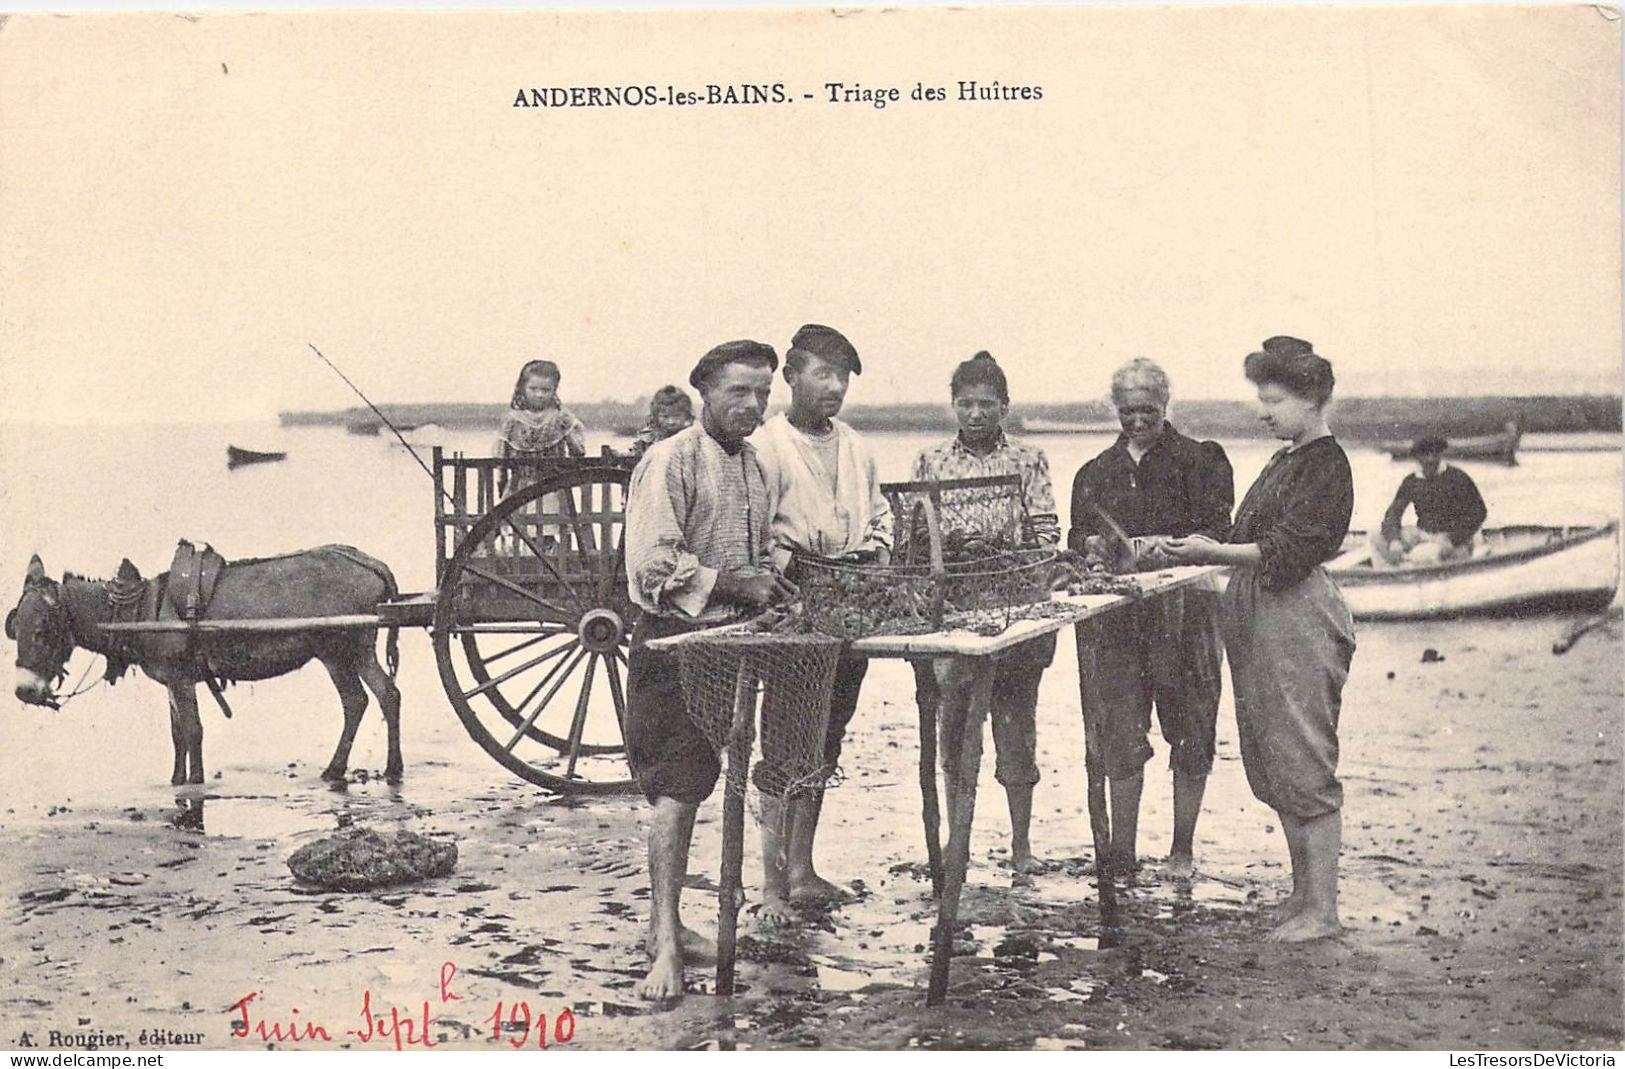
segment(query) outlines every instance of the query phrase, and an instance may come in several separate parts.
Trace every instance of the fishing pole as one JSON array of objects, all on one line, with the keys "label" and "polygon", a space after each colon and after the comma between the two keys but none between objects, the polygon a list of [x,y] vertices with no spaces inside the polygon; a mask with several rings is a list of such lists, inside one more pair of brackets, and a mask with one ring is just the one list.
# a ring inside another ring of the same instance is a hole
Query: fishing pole
[{"label": "fishing pole", "polygon": [[[308,347],[340,378],[395,435],[423,470],[431,479],[435,479],[435,473],[424,461],[403,434],[376,405],[372,403],[353,381],[312,343],[307,343]],[[505,516],[502,521],[512,533],[528,546],[546,568],[569,589],[574,589],[545,557],[544,550],[518,525],[511,519]],[[457,503],[451,494],[442,487],[439,494],[456,509]],[[574,502],[567,493],[565,500]]]},{"label": "fishing pole", "polygon": [[354,382],[312,343],[307,343],[309,347],[367,406],[395,435],[427,475],[434,479],[434,472],[424,461],[404,435],[377,406],[370,401]]}]

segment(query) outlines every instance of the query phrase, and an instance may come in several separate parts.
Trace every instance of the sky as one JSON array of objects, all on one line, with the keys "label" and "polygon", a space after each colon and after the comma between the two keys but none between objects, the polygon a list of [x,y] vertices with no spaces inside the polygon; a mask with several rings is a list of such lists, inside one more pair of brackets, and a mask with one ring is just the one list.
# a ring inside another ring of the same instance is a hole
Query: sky
[{"label": "sky", "polygon": [[[1335,364],[1343,395],[1618,392],[1620,379],[1620,25],[1616,11],[1580,7],[1190,8],[447,14],[17,15],[0,25],[0,423],[226,421],[356,403],[307,345],[315,343],[377,402],[506,400],[522,362],[544,356],[562,365],[565,400],[635,399],[677,381],[712,344],[750,336],[783,348],[804,321],[838,326],[864,355],[853,402],[944,401],[952,365],[985,348],[1005,366],[1016,402],[1098,399],[1119,363],[1143,355],[1166,366],[1177,397],[1247,397],[1240,359],[1273,333],[1306,337]],[[785,84],[789,104],[516,109],[515,94],[533,87],[649,85],[696,89],[744,82]],[[953,101],[959,80],[1041,88],[1040,100]],[[888,107],[827,102],[830,81],[901,91]],[[949,101],[910,101],[915,85],[946,87]]]}]

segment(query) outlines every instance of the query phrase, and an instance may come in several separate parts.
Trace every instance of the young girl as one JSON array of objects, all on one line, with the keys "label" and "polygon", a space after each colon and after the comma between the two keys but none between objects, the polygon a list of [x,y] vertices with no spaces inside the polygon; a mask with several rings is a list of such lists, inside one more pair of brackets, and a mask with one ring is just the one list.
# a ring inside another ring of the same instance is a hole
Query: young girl
[{"label": "young girl", "polygon": [[[559,402],[558,389],[561,379],[559,368],[551,360],[531,360],[523,366],[513,391],[510,407],[501,424],[495,455],[504,459],[531,460],[547,457],[584,456],[586,451],[584,427],[580,420]],[[534,483],[539,478],[533,468],[515,466],[513,490]],[[507,494],[510,471],[505,467],[500,476],[499,493]]]}]

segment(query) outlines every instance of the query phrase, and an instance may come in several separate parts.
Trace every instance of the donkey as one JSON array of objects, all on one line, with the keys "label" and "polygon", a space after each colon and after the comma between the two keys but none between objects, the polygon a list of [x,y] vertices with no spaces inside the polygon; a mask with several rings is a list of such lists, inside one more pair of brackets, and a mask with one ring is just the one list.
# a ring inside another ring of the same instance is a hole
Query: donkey
[{"label": "donkey", "polygon": [[[315,658],[327,669],[343,704],[344,724],[338,745],[321,777],[331,781],[344,779],[355,735],[368,702],[367,688],[378,698],[388,733],[387,779],[397,781],[403,772],[399,733],[400,694],[393,678],[398,664],[397,630],[390,628],[386,645],[387,673],[375,655],[377,629],[304,628],[277,632],[132,632],[104,630],[101,625],[116,621],[174,621],[181,618],[166,594],[168,576],[145,580],[126,558],[114,580],[93,580],[68,573],[60,583],[48,578],[37,554],[29,563],[20,600],[5,621],[5,634],[17,644],[15,693],[25,703],[58,708],[56,688],[66,676],[66,662],[76,647],[102,654],[107,659],[106,679],[113,683],[133,665],[168,689],[174,764],[171,784],[203,783],[202,730],[195,686],[205,681],[219,698],[220,681],[255,681],[290,673]],[[378,604],[398,593],[394,577],[386,565],[351,547],[330,545],[286,555],[227,563],[219,573],[205,613],[209,621],[317,617],[375,613]]]}]

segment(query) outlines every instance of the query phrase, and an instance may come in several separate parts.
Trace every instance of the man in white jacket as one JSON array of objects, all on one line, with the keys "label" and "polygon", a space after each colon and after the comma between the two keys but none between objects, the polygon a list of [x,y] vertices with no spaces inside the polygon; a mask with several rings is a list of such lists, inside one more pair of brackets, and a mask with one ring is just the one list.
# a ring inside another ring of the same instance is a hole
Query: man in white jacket
[{"label": "man in white jacket", "polygon": [[[889,562],[892,530],[890,506],[880,490],[876,463],[859,434],[838,418],[852,375],[862,373],[857,350],[838,330],[810,323],[796,332],[785,358],[783,374],[792,394],[789,410],[768,420],[753,439],[776,504],[772,527],[775,563],[794,579],[796,554],[806,554],[884,564]],[[828,904],[842,900],[846,894],[815,871],[812,854],[823,798],[821,787],[775,798],[759,776],[764,862],[763,920],[778,924],[792,919],[794,906]],[[862,658],[842,658],[836,674],[824,747],[825,770],[832,773],[839,759],[845,730],[854,713],[867,664]]]}]

